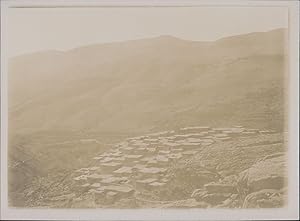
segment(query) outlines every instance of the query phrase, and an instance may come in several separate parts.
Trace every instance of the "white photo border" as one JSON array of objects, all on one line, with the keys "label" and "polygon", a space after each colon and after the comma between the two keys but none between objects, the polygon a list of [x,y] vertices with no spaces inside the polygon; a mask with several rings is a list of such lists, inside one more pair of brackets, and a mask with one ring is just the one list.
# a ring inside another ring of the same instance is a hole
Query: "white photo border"
[{"label": "white photo border", "polygon": [[[108,0],[104,1],[100,0],[67,0],[5,0],[1,2],[1,219],[44,220],[42,219],[53,220],[57,219],[62,220],[238,220],[271,219],[275,220],[284,219],[299,219],[299,138],[299,64],[299,2],[291,0],[281,1],[235,0],[231,1],[227,0],[212,1],[190,0],[128,0]],[[288,132],[288,143],[289,187],[288,202],[286,207],[277,209],[132,209],[134,210],[126,209],[30,209],[8,208],[7,185],[7,128],[8,124],[7,119],[7,63],[8,57],[6,56],[7,48],[7,37],[6,33],[7,27],[6,12],[11,7],[120,7],[137,7],[154,6],[161,7],[165,6],[176,7],[184,6],[201,7],[213,6],[220,7],[246,6],[269,7],[287,7],[289,16],[288,38],[289,44],[289,84]]]}]

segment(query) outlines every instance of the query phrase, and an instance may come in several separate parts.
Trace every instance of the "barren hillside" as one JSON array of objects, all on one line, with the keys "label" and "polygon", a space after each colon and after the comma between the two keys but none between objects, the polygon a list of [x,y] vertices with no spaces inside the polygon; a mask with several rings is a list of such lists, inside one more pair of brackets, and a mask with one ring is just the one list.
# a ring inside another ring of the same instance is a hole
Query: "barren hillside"
[{"label": "barren hillside", "polygon": [[15,132],[50,130],[56,129],[67,130],[84,130],[117,132],[124,131],[147,131],[155,127],[159,129],[166,127],[170,129],[188,124],[198,124],[206,121],[217,124],[240,123],[247,125],[254,123],[264,128],[269,127],[281,128],[283,116],[283,78],[285,69],[284,62],[284,30],[280,29],[264,33],[254,33],[222,39],[214,42],[196,42],[186,41],[169,36],[161,36],[157,38],[88,46],[64,52],[49,51],[16,57],[10,62],[9,71],[9,86],[10,120]]},{"label": "barren hillside", "polygon": [[[102,168],[125,166],[117,162],[95,162],[91,159],[96,156],[112,158],[123,158],[138,154],[140,159],[145,159],[149,151],[155,166],[156,157],[167,162],[161,166],[164,171],[155,185],[167,185],[158,192],[141,191],[141,195],[136,195],[137,189],[131,185],[129,203],[113,197],[108,199],[108,207],[136,206],[141,207],[181,207],[185,205],[189,207],[230,207],[281,206],[284,193],[282,184],[270,191],[280,198],[259,204],[260,196],[271,192],[263,190],[273,181],[260,176],[257,172],[263,165],[267,165],[266,174],[273,174],[273,169],[285,164],[283,157],[284,153],[285,91],[287,75],[286,66],[285,29],[279,29],[267,32],[253,33],[225,38],[212,42],[187,41],[170,36],[86,46],[66,51],[45,51],[16,57],[9,61],[9,166],[9,193],[10,205],[16,206],[75,207],[104,207],[107,202],[92,198],[93,188],[103,184],[84,183],[85,189],[74,180],[77,170],[87,179],[102,178],[108,175],[110,180],[121,181],[109,174],[103,174]],[[168,130],[176,135],[141,139],[133,148],[125,139]],[[152,171],[146,161],[136,160],[137,164],[142,164],[141,173],[137,177],[150,179],[144,174]],[[181,128],[200,126],[208,127],[207,131],[196,134],[188,133]],[[247,181],[244,185],[244,171],[252,171],[248,187],[256,190],[248,190]],[[187,183],[183,182],[185,174],[190,174],[193,178]],[[222,188],[231,188],[229,195],[224,196]],[[108,189],[101,186],[101,200]],[[282,180],[285,174],[277,172],[277,180]],[[128,176],[125,181],[132,185],[133,179]],[[90,168],[97,168],[98,174],[94,175]],[[109,192],[124,191],[114,187]],[[126,159],[126,167],[134,161]],[[150,197],[154,202],[142,201]],[[155,149],[154,154],[145,145]],[[130,203],[139,199],[138,205]],[[184,150],[190,146],[193,152]],[[122,142],[123,148],[117,145]],[[187,136],[197,136],[191,139]]]}]

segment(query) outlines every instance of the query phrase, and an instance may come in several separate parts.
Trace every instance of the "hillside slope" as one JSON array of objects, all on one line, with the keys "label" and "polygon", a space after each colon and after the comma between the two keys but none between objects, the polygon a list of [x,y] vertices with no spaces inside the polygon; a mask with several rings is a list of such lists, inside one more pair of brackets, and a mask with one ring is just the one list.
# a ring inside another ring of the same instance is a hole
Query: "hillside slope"
[{"label": "hillside slope", "polygon": [[213,124],[240,124],[247,125],[252,123],[260,127],[282,127],[283,113],[283,85],[285,66],[284,29],[280,29],[263,33],[254,33],[226,38],[213,42],[199,42],[182,40],[169,36],[161,36],[156,38],[87,46],[64,52],[48,51],[16,57],[9,64],[9,108],[11,127],[15,132],[50,130],[56,129],[67,130],[83,130],[116,132],[125,131],[145,131],[158,129],[178,127],[191,124],[196,125],[204,121]]},{"label": "hillside slope", "polygon": [[[205,42],[187,41],[169,36],[123,42],[85,46],[64,52],[56,51],[45,51],[16,57],[9,61],[8,99],[9,103],[9,165],[9,204],[13,206],[31,206],[42,201],[47,205],[52,203],[45,202],[45,194],[63,195],[70,187],[70,177],[75,169],[90,165],[92,157],[110,150],[115,144],[127,138],[162,131],[173,131],[184,127],[199,126],[219,127],[224,128],[241,125],[245,127],[260,130],[275,130],[279,139],[283,140],[285,104],[285,82],[287,78],[286,67],[285,30],[279,29],[268,32],[248,34],[226,38],[213,42]],[[199,154],[194,161],[202,163],[203,156],[215,163],[217,152],[220,159],[232,152],[232,145],[227,146],[222,143],[215,148],[208,147],[206,155]],[[238,154],[235,156],[228,155],[228,163],[238,156],[238,167],[244,164],[245,169],[252,165]],[[261,145],[253,149],[253,161],[262,158]],[[265,154],[275,153],[280,150],[271,146]],[[285,145],[280,146],[282,152]],[[180,181],[179,186],[185,187]]]}]

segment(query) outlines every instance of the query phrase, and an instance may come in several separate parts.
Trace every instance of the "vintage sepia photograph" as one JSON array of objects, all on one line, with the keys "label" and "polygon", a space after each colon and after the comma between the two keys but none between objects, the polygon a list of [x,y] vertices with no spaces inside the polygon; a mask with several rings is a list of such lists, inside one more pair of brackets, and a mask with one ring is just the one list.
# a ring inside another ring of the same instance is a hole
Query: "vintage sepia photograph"
[{"label": "vintage sepia photograph", "polygon": [[291,47],[297,37],[293,17],[300,4],[294,1],[267,1],[263,4],[251,0],[252,5],[239,0],[237,4],[216,3],[212,4],[200,4],[205,1],[194,1],[189,4],[145,1],[145,5],[135,2],[113,4],[101,1],[75,1],[67,3],[60,1],[38,1],[28,4],[24,1],[2,1],[1,8],[3,15],[1,33],[1,149],[1,207],[17,211],[28,209],[54,211],[58,209],[98,209],[88,211],[125,210],[133,213],[141,209],[151,209],[162,211],[184,211],[195,208],[203,213],[213,211],[261,211],[287,209],[298,204],[291,197],[298,197],[295,154],[298,155],[297,135],[297,118],[292,121],[292,105],[297,104],[291,90],[298,76],[296,64],[291,63],[297,46]]}]

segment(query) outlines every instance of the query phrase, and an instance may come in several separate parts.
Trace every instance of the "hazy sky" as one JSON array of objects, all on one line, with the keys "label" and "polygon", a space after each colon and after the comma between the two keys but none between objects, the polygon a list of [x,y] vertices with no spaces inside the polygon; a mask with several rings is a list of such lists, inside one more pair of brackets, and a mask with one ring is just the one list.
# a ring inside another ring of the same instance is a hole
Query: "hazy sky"
[{"label": "hazy sky", "polygon": [[160,35],[169,35],[188,40],[211,41],[227,36],[260,31],[266,31],[277,28],[287,27],[288,23],[287,9],[283,7],[179,7],[139,7],[131,8],[127,7],[125,8],[56,8],[40,9],[27,8],[21,9],[16,8],[8,9],[7,22],[9,40],[8,45],[8,52],[9,56],[13,56],[25,53],[42,50],[65,50],[79,46],[97,43],[117,41],[159,36]]}]

